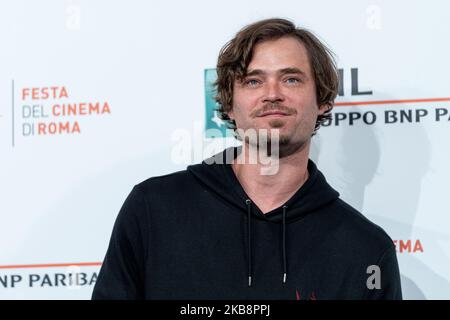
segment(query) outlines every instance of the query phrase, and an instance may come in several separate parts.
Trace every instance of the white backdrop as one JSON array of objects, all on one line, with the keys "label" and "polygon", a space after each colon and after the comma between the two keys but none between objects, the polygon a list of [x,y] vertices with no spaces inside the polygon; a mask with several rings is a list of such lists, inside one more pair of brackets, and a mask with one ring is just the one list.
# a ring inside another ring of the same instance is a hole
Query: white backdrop
[{"label": "white backdrop", "polygon": [[[192,134],[193,147],[197,148],[211,139],[202,141],[197,129],[205,127],[205,70],[214,68],[219,50],[243,26],[262,18],[283,17],[311,30],[329,45],[336,54],[343,77],[343,91],[334,110],[336,121],[321,129],[313,141],[312,157],[343,198],[385,229],[396,242],[402,278],[403,294],[406,299],[450,299],[450,220],[447,209],[450,153],[448,146],[450,107],[449,63],[450,5],[449,1],[376,1],[358,0],[336,1],[240,1],[111,1],[1,0],[0,7],[0,299],[88,299],[107,247],[115,217],[133,185],[149,177],[180,170],[200,159],[178,164],[172,157],[175,131],[184,130]],[[77,114],[63,115],[63,108],[76,108]],[[212,142],[224,146],[219,138]],[[234,142],[227,138],[226,146]]]}]

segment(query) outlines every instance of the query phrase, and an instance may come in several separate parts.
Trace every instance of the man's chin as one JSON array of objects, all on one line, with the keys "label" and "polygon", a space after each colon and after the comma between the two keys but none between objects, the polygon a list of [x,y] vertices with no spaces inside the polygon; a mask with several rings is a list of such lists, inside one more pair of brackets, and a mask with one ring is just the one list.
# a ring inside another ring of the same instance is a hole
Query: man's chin
[{"label": "man's chin", "polygon": [[279,159],[289,156],[303,149],[307,145],[308,141],[297,141],[293,140],[292,136],[284,134],[275,138],[268,136],[256,140],[251,140],[245,139],[247,144],[250,148],[254,148],[256,151],[269,157],[275,157]]},{"label": "man's chin", "polygon": [[266,146],[261,145],[259,147],[267,149],[267,156],[275,155],[279,157],[279,158],[283,158],[295,153],[303,149],[307,145],[308,141],[297,141],[293,139],[291,135],[280,135],[276,140],[268,139]]}]

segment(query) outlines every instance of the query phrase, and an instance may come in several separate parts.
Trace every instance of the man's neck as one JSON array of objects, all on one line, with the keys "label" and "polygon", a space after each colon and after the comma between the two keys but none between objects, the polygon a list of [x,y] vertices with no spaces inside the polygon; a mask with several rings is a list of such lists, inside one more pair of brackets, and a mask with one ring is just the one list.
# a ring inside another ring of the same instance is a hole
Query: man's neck
[{"label": "man's neck", "polygon": [[267,167],[259,162],[255,164],[249,163],[249,155],[250,153],[248,144],[244,143],[242,147],[242,151],[232,163],[232,168],[236,176],[246,193],[259,208],[265,213],[279,207],[292,197],[308,178],[308,172],[307,168],[310,142],[308,142],[295,152],[279,159],[277,174],[262,174]]}]

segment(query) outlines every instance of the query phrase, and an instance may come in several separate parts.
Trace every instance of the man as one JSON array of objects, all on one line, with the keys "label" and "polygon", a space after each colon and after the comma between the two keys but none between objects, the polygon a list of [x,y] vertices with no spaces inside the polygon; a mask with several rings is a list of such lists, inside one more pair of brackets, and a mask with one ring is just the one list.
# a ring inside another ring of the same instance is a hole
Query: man
[{"label": "man", "polygon": [[[108,250],[93,293],[95,299],[402,299],[399,272],[393,242],[385,232],[339,198],[339,194],[327,182],[314,163],[308,159],[311,138],[330,114],[338,88],[337,70],[330,52],[314,35],[284,19],[268,19],[251,24],[240,31],[220,52],[217,68],[217,100],[220,104],[219,114],[234,130],[243,147],[229,148],[200,164],[188,166],[187,170],[149,179],[135,186],[123,205],[115,224]],[[264,171],[268,164],[250,162],[250,153],[255,150],[261,151],[270,142],[267,156],[278,155],[275,171]],[[253,140],[244,134],[251,130],[264,133]]]}]

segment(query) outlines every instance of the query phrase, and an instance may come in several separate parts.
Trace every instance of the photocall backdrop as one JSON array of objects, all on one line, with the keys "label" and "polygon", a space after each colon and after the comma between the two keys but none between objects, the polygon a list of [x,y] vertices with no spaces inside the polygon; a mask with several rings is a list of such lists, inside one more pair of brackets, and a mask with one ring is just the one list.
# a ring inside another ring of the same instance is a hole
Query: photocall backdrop
[{"label": "photocall backdrop", "polygon": [[450,152],[448,139],[450,131],[449,37],[450,31],[450,5],[449,1],[363,0],[331,1],[240,1],[86,1],[33,1],[1,0],[0,8],[0,299],[89,299],[108,245],[114,221],[123,202],[134,185],[150,177],[180,170],[238,142],[226,135],[224,123],[216,116],[212,88],[219,49],[243,26],[263,18],[283,17],[311,30],[335,52],[341,79],[340,93],[333,111],[334,119],[313,138],[311,157],[345,200],[387,231],[395,243],[400,266],[404,299],[450,299],[450,225],[449,208]]}]

